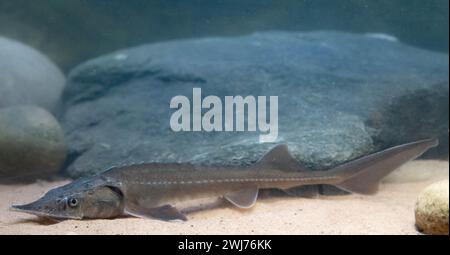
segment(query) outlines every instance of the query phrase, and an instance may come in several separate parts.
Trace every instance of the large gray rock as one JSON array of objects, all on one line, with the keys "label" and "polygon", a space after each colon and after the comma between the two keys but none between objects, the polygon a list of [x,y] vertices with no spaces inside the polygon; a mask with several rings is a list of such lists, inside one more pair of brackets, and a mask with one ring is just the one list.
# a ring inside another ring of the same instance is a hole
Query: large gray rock
[{"label": "large gray rock", "polygon": [[36,105],[44,108],[54,113],[65,83],[65,78],[61,71],[45,56],[39,52],[19,42],[0,37],[0,107],[28,104]]},{"label": "large gray rock", "polygon": [[[169,125],[170,114],[174,111],[169,108],[170,99],[177,95],[192,96],[192,87],[201,87],[203,95],[254,95],[279,96],[279,138],[275,143],[287,143],[295,157],[312,169],[328,168],[393,144],[437,135],[448,141],[448,114],[448,55],[413,48],[394,41],[360,35],[330,32],[296,33],[267,32],[233,38],[211,38],[166,42],[122,50],[84,63],[72,71],[64,95],[65,113],[62,120],[70,150],[67,173],[72,176],[91,174],[114,165],[145,161],[246,165],[254,162],[275,144],[259,143],[257,133],[241,133],[171,132]],[[442,97],[428,102],[432,112],[417,112],[415,107],[407,107],[421,102],[420,94],[438,92]],[[402,118],[410,123],[385,124],[384,117],[393,122],[403,115],[416,115],[415,119]],[[401,101],[406,103],[397,114],[390,109]],[[396,128],[403,125],[416,127],[407,130]],[[440,147],[437,154],[442,155],[447,149]],[[398,100],[406,97],[412,100]]]},{"label": "large gray rock", "polygon": [[47,178],[60,170],[65,159],[66,151],[64,140],[64,134],[57,120],[48,112],[41,108],[33,106],[14,106],[0,109],[0,183],[9,183],[23,181],[31,181],[37,178]]}]

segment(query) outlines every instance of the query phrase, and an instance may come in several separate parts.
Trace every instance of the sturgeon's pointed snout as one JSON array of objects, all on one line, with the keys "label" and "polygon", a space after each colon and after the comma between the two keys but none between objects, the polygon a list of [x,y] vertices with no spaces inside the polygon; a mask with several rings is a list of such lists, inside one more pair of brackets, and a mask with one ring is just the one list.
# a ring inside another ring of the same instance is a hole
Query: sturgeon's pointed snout
[{"label": "sturgeon's pointed snout", "polygon": [[38,216],[47,218],[62,219],[81,219],[81,217],[75,214],[71,214],[65,210],[64,201],[55,201],[47,199],[45,197],[32,202],[27,204],[19,205],[11,205],[10,210],[18,212],[26,213],[31,214]]},{"label": "sturgeon's pointed snout", "polygon": [[29,204],[25,204],[23,205],[12,205],[8,208],[12,211],[22,211],[27,210],[28,207],[29,209]]},{"label": "sturgeon's pointed snout", "polygon": [[55,211],[56,208],[52,205],[55,204],[44,197],[37,200],[27,204],[17,205],[11,205],[10,210],[18,212],[26,213],[31,214],[38,216],[50,216],[53,214],[51,213]]},{"label": "sturgeon's pointed snout", "polygon": [[40,210],[41,207],[38,205],[37,201],[31,203],[20,205],[12,205],[10,206],[10,210],[20,212],[32,213],[33,214],[42,213]]}]

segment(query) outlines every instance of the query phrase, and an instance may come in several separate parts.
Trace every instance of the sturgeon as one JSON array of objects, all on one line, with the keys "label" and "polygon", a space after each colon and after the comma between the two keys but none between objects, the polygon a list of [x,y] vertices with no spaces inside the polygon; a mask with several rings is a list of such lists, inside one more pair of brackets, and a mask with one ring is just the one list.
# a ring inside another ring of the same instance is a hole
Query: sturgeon
[{"label": "sturgeon", "polygon": [[401,165],[419,156],[430,148],[438,145],[438,139],[427,139],[397,146],[359,158],[326,171],[311,171],[303,166],[291,156],[286,145],[277,145],[251,167],[223,167],[199,166],[188,164],[173,164],[153,163],[139,164],[113,168],[95,176],[82,178],[60,187],[55,188],[49,191],[41,198],[29,204],[12,206],[13,210],[56,219],[114,218],[126,215],[147,218],[154,218],[164,220],[187,220],[182,207],[183,202],[210,197],[217,198],[224,198],[239,208],[251,208],[255,203],[260,189],[276,189],[287,190],[291,188],[306,185],[328,184],[349,192],[364,194],[373,194],[377,192],[380,180]]}]

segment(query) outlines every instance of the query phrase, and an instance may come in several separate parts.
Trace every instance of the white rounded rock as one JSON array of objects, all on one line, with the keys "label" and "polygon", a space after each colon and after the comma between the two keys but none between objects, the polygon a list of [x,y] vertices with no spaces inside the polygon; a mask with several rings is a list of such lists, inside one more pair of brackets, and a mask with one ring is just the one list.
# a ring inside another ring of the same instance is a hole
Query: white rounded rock
[{"label": "white rounded rock", "polygon": [[37,178],[46,178],[56,173],[61,167],[65,159],[66,151],[63,131],[58,122],[50,113],[43,109],[35,106],[14,106],[10,107],[0,108],[0,183],[5,183],[23,181],[31,181]]},{"label": "white rounded rock", "polygon": [[426,234],[449,234],[449,180],[444,180],[433,184],[424,189],[419,195],[416,204],[415,211],[416,225],[419,230],[420,231]]},{"label": "white rounded rock", "polygon": [[26,45],[16,41],[2,37],[0,37],[0,107],[20,105],[36,105],[46,109],[51,112],[55,112],[59,100],[65,83],[65,77],[58,67],[48,58],[36,50]]}]

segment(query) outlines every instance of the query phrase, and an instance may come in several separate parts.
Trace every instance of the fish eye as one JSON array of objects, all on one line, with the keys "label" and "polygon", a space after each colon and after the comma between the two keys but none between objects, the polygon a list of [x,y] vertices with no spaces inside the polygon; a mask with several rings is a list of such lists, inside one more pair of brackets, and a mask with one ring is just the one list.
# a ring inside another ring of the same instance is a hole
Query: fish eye
[{"label": "fish eye", "polygon": [[69,198],[67,203],[68,203],[69,206],[73,208],[77,206],[78,204],[78,200],[75,198]]}]

